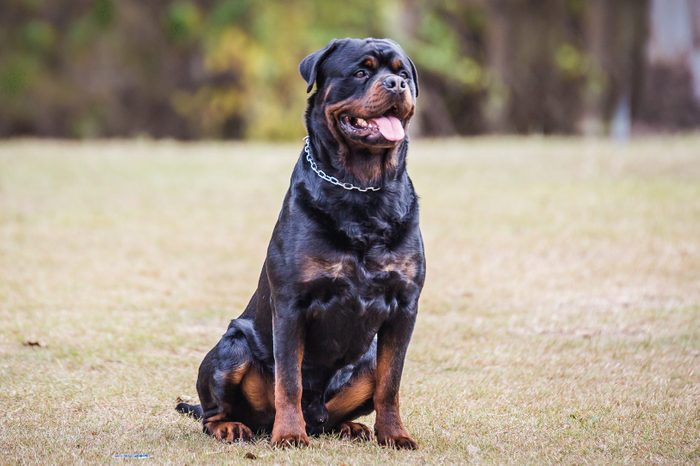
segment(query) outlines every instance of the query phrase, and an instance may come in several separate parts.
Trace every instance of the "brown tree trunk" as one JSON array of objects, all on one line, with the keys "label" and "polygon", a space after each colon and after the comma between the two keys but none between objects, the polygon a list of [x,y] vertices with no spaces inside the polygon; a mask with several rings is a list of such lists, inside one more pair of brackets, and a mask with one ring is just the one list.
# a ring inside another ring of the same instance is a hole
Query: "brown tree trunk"
[{"label": "brown tree trunk", "polygon": [[510,64],[512,60],[510,52],[511,48],[509,31],[508,2],[504,0],[495,0],[488,3],[489,26],[486,35],[486,52],[490,78],[490,85],[486,103],[485,114],[488,121],[489,130],[493,132],[509,132],[508,105],[510,98],[510,79],[512,71]]},{"label": "brown tree trunk", "polygon": [[605,71],[608,67],[608,32],[609,2],[605,0],[589,0],[585,17],[585,35],[587,46],[587,54],[590,61],[584,93],[584,106],[579,129],[583,135],[598,136],[603,135],[605,128],[605,91],[607,84]]}]

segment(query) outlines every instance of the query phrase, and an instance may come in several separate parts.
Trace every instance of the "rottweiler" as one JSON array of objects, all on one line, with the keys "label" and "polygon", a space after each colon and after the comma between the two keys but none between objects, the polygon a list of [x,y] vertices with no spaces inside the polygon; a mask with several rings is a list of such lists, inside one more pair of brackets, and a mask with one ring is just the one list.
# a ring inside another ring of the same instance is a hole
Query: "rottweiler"
[{"label": "rottweiler", "polygon": [[419,297],[425,278],[424,246],[419,228],[418,199],[406,170],[408,140],[405,132],[414,113],[419,86],[415,66],[399,45],[389,39],[334,39],[326,47],[305,57],[298,68],[311,93],[305,115],[308,137],[296,165],[273,232],[255,293],[242,314],[231,322],[224,336],[205,357],[199,369],[197,389],[201,405],[178,404],[177,410],[202,419],[203,431],[223,441],[251,440],[255,434],[271,434],[272,446],[309,445],[308,436],[328,432],[355,439],[371,439],[370,428],[352,420],[376,410],[374,433],[379,444],[412,450],[418,446],[404,426],[399,413],[399,389],[406,352],[416,319]]}]

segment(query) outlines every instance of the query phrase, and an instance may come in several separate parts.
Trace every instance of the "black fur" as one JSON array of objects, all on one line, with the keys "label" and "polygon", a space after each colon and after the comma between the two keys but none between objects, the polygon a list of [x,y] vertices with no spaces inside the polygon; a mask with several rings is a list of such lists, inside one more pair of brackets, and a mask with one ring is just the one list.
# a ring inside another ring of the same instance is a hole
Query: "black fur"
[{"label": "black fur", "polygon": [[203,415],[203,411],[200,405],[193,405],[186,403],[182,402],[177,405],[175,409],[182,414],[189,415],[195,419],[198,420],[202,419]]}]

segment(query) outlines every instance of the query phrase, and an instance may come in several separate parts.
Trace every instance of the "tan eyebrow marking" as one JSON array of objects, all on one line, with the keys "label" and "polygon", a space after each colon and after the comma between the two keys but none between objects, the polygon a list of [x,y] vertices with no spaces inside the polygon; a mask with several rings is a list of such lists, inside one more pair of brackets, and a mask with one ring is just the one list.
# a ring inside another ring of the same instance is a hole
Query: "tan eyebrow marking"
[{"label": "tan eyebrow marking", "polygon": [[373,57],[369,57],[365,59],[364,59],[362,63],[363,66],[373,69],[377,67],[377,65],[376,61]]},{"label": "tan eyebrow marking", "polygon": [[397,58],[391,62],[391,66],[394,71],[396,71],[400,70],[403,66],[403,64],[401,60]]}]

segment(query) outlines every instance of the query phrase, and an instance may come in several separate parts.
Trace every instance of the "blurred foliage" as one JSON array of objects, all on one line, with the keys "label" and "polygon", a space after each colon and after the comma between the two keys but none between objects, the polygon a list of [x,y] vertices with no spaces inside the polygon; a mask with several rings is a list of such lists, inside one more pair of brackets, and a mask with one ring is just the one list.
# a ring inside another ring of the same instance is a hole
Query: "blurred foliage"
[{"label": "blurred foliage", "polygon": [[344,8],[331,3],[308,1],[268,2],[248,0],[157,0],[146,2],[135,0],[82,0],[64,3],[35,0],[7,0],[0,5],[0,37],[4,43],[0,64],[0,134],[37,134],[72,137],[154,135],[186,138],[203,137],[240,137],[282,139],[299,136],[303,131],[302,114],[306,96],[296,69],[301,58],[337,35],[360,36],[381,34],[381,22],[373,2],[362,0]]},{"label": "blurred foliage", "polygon": [[[614,70],[592,54],[586,30],[593,2],[578,0],[460,0],[386,0],[380,3],[364,0],[343,3],[312,0],[267,1],[257,0],[84,0],[53,2],[47,0],[4,0],[0,5],[0,135],[42,135],[60,137],[120,137],[146,134],[157,137],[287,139],[303,135],[302,115],[306,96],[297,69],[300,60],[335,37],[390,36],[401,42],[417,64],[427,105],[421,106],[416,121],[417,131],[431,135],[503,131],[574,132],[591,99],[615,100]],[[612,105],[603,105],[595,108],[604,119]],[[646,6],[641,0],[633,10],[643,16]],[[603,8],[611,8],[634,0],[621,0]]]}]

